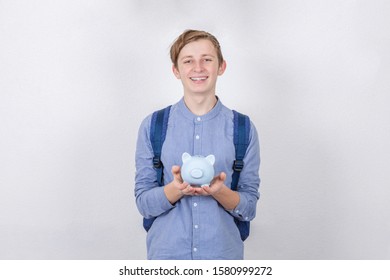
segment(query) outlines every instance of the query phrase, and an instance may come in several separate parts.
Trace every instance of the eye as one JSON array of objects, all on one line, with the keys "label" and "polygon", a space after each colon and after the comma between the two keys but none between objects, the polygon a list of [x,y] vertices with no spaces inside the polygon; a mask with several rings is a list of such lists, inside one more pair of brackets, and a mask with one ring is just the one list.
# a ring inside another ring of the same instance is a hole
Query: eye
[{"label": "eye", "polygon": [[184,60],[183,62],[184,64],[188,64],[191,63],[191,60]]},{"label": "eye", "polygon": [[205,58],[205,61],[207,62],[211,62],[214,61],[210,58]]}]

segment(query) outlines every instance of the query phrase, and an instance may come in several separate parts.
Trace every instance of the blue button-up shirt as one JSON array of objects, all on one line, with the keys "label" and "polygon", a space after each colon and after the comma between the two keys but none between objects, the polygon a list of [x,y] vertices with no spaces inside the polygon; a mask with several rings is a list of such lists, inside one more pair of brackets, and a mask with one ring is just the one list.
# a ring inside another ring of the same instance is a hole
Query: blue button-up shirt
[{"label": "blue button-up shirt", "polygon": [[[142,121],[139,131],[136,152],[136,167],[135,188],[136,204],[141,214],[146,218],[157,217],[147,234],[147,259],[243,259],[243,243],[233,217],[248,221],[252,220],[256,213],[256,205],[259,198],[259,187],[260,181],[259,174],[260,156],[258,135],[252,122],[250,132],[250,143],[244,158],[245,165],[241,173],[238,185],[239,203],[235,209],[226,210],[211,196],[185,196],[173,205],[169,202],[162,187],[158,186],[156,174],[152,161],[153,157],[153,152],[150,140],[150,134],[151,114]],[[232,167],[235,156],[235,151],[233,141],[233,113],[218,100],[216,106],[207,114],[200,116],[194,115],[186,106],[183,98],[177,103],[172,106],[168,123],[167,135],[162,148],[162,160],[164,167],[164,185],[169,183],[174,179],[170,169],[174,165],[182,165],[181,155],[185,152],[194,155],[206,156],[212,153],[215,157],[215,174],[223,172],[227,174],[225,185],[230,187],[233,172]]]}]

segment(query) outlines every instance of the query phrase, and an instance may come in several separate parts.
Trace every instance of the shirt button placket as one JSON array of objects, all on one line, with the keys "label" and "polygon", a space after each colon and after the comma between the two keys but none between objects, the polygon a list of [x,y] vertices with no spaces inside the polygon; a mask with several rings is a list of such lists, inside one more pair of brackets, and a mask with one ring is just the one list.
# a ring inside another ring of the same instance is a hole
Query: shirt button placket
[{"label": "shirt button placket", "polygon": [[194,155],[201,155],[201,150],[202,136],[201,131],[202,133],[202,122],[200,117],[196,117],[194,120],[195,127],[194,132]]},{"label": "shirt button placket", "polygon": [[[192,251],[193,259],[200,259],[199,253],[200,237],[199,229],[200,225],[199,214],[200,201],[200,197],[192,196],[192,200],[193,234],[193,238]],[[195,117],[194,122],[194,155],[201,155],[202,153],[201,147],[202,139],[202,121],[201,117]]]},{"label": "shirt button placket", "polygon": [[198,259],[199,257],[198,253],[200,241],[199,234],[199,197],[192,197],[192,204],[193,230],[193,241],[192,246],[193,250],[192,255],[193,255],[193,259]]}]

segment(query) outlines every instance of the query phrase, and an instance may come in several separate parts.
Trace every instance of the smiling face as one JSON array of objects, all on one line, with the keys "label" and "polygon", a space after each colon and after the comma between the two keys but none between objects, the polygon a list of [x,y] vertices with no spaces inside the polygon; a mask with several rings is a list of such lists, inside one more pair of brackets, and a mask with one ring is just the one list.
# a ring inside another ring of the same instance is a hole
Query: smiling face
[{"label": "smiling face", "polygon": [[213,44],[208,39],[201,39],[189,43],[182,48],[177,59],[177,66],[173,65],[173,72],[177,78],[181,80],[184,88],[184,94],[187,95],[199,94],[208,95],[215,95],[216,82],[218,77],[223,74],[226,68],[226,64],[225,61],[219,62],[216,50]]}]

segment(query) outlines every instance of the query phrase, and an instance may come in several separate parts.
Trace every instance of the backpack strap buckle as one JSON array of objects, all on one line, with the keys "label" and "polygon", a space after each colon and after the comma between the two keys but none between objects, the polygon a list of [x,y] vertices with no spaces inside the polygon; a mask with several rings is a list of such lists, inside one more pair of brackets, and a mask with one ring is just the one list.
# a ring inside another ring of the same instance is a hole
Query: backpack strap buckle
[{"label": "backpack strap buckle", "polygon": [[153,164],[154,168],[160,168],[162,167],[162,163],[160,157],[158,156],[154,156],[153,159]]},{"label": "backpack strap buckle", "polygon": [[244,164],[243,160],[234,160],[233,166],[233,170],[239,172],[241,172],[244,166]]}]

